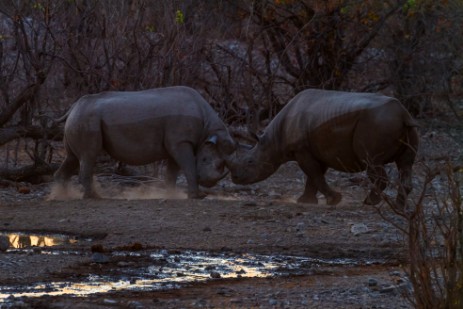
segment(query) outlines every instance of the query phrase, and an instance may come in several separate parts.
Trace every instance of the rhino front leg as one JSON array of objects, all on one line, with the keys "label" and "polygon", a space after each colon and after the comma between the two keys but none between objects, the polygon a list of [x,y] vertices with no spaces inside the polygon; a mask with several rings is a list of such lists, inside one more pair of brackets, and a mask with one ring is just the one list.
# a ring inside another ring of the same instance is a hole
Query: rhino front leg
[{"label": "rhino front leg", "polygon": [[188,186],[188,198],[195,199],[202,199],[207,195],[204,193],[199,191],[199,186],[197,181],[196,166],[196,161],[192,144],[187,143],[183,143],[178,145],[171,150],[172,157],[180,169],[182,169],[184,173],[187,180]]},{"label": "rhino front leg", "polygon": [[307,176],[306,190],[305,190],[303,195],[299,198],[302,202],[311,196],[315,197],[316,190],[320,191],[325,197],[328,205],[335,205],[339,203],[342,198],[341,194],[331,189],[326,182],[324,175],[327,169],[324,165],[309,157],[309,159],[307,153],[302,154],[297,154],[296,159],[299,165],[304,172]]},{"label": "rhino front leg", "polygon": [[314,182],[312,178],[307,176],[306,175],[306,180],[304,193],[297,199],[298,204],[299,203],[305,203],[318,204],[318,200],[316,196],[316,195],[318,191]]},{"label": "rhino front leg", "polygon": [[168,161],[167,159],[166,173],[165,182],[167,190],[170,195],[175,190],[178,173],[180,168],[179,167],[175,161],[171,159],[169,159]]}]

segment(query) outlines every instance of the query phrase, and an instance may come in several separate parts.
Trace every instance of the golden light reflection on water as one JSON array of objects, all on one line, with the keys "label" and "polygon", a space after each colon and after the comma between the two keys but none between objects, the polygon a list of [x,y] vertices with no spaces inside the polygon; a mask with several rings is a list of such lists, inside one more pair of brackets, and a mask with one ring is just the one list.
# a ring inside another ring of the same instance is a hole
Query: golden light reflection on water
[{"label": "golden light reflection on water", "polygon": [[[347,259],[323,260],[291,256],[270,256],[246,254],[242,255],[212,254],[205,252],[186,251],[176,254],[170,254],[165,250],[141,253],[135,256],[130,252],[116,252],[112,255],[120,258],[125,256],[129,259],[136,259],[140,257],[149,257],[153,264],[143,267],[124,268],[123,275],[118,267],[112,270],[117,274],[109,274],[104,276],[90,275],[79,282],[61,282],[37,283],[26,286],[0,286],[0,302],[11,296],[18,297],[32,297],[70,295],[84,297],[92,294],[122,291],[148,291],[177,288],[186,283],[202,282],[214,278],[226,279],[237,278],[262,278],[287,274],[296,270],[304,272],[314,264],[343,265],[351,265],[356,263]],[[25,243],[30,246],[35,245],[55,245],[60,242],[54,238],[49,239],[45,236],[31,236],[24,240],[19,239],[25,235],[15,234],[9,234],[8,238],[17,248],[21,248]]]},{"label": "golden light reflection on water", "polygon": [[212,279],[212,273],[219,274],[218,278],[224,279],[237,278],[260,278],[274,276],[272,270],[279,266],[270,262],[257,261],[254,256],[210,256],[202,252],[188,252],[166,256],[160,253],[150,254],[153,262],[166,258],[166,265],[153,265],[140,269],[134,269],[133,275],[125,278],[105,276],[90,276],[81,282],[56,282],[19,287],[14,291],[10,286],[6,289],[0,286],[0,301],[12,295],[16,297],[40,297],[46,295],[50,296],[71,295],[84,297],[93,294],[120,291],[138,291],[157,290],[176,287],[183,283],[201,282]]},{"label": "golden light reflection on water", "polygon": [[49,235],[32,235],[17,233],[10,233],[8,234],[4,233],[0,233],[0,235],[8,238],[10,248],[20,249],[32,247],[47,247],[56,246],[64,244],[69,244],[76,243],[78,240],[62,235],[53,236]]}]

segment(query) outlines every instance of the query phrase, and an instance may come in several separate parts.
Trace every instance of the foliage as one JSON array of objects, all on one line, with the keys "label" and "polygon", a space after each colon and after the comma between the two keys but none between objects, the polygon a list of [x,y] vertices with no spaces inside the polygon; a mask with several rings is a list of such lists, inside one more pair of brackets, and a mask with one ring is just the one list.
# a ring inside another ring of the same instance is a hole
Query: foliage
[{"label": "foliage", "polygon": [[361,91],[379,91],[396,96],[416,115],[425,116],[436,111],[435,102],[452,110],[459,117],[458,103],[461,97],[462,81],[461,36],[451,35],[461,28],[463,5],[460,0],[373,0],[363,1],[341,0],[318,1],[268,0],[208,1],[86,0],[48,1],[36,0],[0,0],[0,146],[21,136],[36,138],[37,131],[43,132],[42,142],[56,137],[51,119],[60,115],[79,97],[85,94],[111,90],[134,90],[183,84],[198,89],[214,107],[225,122],[232,124],[243,124],[256,131],[276,114],[294,94],[307,87]]},{"label": "foliage", "polygon": [[[413,208],[405,209],[398,209],[390,198],[383,196],[386,202],[394,211],[398,215],[405,220],[406,225],[397,225],[407,237],[409,256],[409,269],[408,274],[413,287],[413,292],[410,299],[416,308],[460,308],[463,304],[463,215],[462,194],[463,168],[447,162],[445,165],[432,168],[425,166],[427,169],[420,195],[413,203]],[[445,187],[438,188],[434,185],[436,177],[440,179],[439,183],[444,183]],[[393,223],[392,218],[385,218]]]}]

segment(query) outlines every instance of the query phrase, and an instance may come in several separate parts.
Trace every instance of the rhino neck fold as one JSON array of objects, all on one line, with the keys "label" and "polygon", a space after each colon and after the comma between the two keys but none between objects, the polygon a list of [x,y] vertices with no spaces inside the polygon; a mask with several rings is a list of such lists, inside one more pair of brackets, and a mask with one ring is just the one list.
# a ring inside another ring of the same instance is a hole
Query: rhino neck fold
[{"label": "rhino neck fold", "polygon": [[286,151],[286,147],[285,140],[282,136],[282,131],[279,127],[282,121],[277,121],[280,119],[274,119],[276,120],[271,122],[264,132],[263,136],[261,138],[262,144],[269,162],[272,162],[275,170],[282,164],[290,160],[287,155]]},{"label": "rhino neck fold", "polygon": [[266,131],[261,138],[260,146],[262,162],[265,162],[266,168],[270,170],[272,175],[279,167],[279,166],[287,161],[284,155],[284,149],[281,149],[283,145],[280,138],[276,135],[274,133],[270,134]]}]

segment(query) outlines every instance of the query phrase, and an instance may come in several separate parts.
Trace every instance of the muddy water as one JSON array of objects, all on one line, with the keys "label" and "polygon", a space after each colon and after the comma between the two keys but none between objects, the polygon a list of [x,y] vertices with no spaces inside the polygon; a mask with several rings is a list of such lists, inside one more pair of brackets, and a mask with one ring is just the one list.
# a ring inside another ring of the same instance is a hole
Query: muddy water
[{"label": "muddy water", "polygon": [[[29,285],[17,286],[0,286],[0,302],[7,301],[13,297],[32,297],[65,295],[82,296],[87,296],[92,294],[122,291],[147,291],[178,288],[185,284],[210,280],[226,280],[232,278],[253,278],[290,275],[295,274],[310,274],[317,268],[325,266],[343,266],[378,263],[383,261],[359,261],[344,259],[336,259],[328,260],[282,255],[276,256],[245,254],[240,255],[232,254],[214,254],[206,252],[190,251],[183,251],[172,253],[166,250],[159,251],[141,251],[137,252],[123,251],[108,253],[104,255],[105,263],[118,260],[109,267],[108,274],[100,275],[92,274],[88,275],[78,282],[68,282],[64,281],[44,283],[40,282]],[[11,246],[6,254],[20,254],[25,251],[29,254],[41,254],[66,255],[70,251],[53,250],[52,247],[61,244],[78,242],[76,238],[64,235],[32,235],[25,233],[0,233],[0,237],[7,237]],[[29,250],[33,246],[48,247],[41,250]],[[72,254],[89,255],[77,251]],[[95,263],[102,262],[95,259]]]}]

